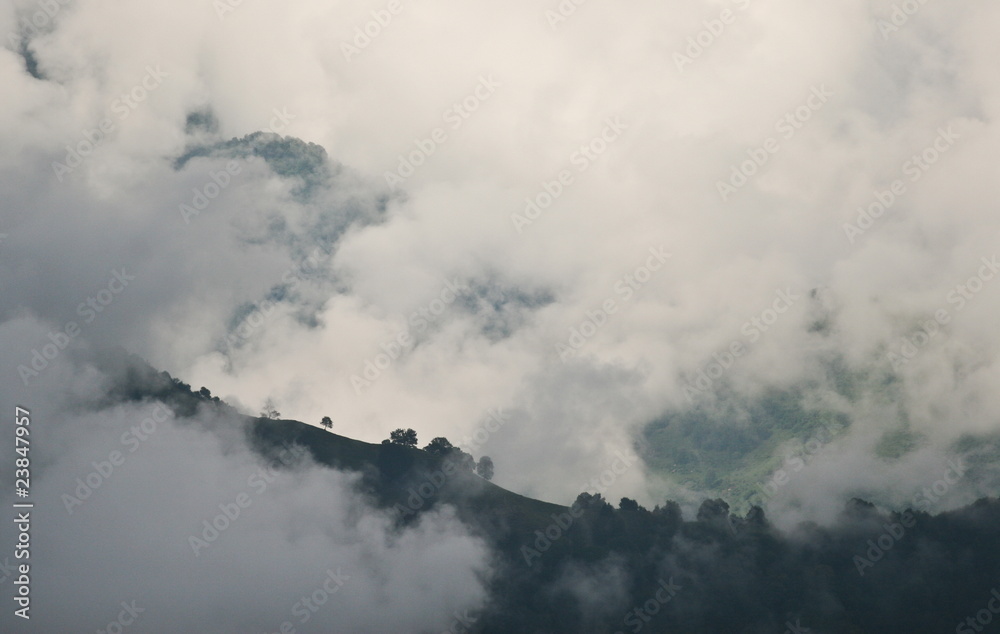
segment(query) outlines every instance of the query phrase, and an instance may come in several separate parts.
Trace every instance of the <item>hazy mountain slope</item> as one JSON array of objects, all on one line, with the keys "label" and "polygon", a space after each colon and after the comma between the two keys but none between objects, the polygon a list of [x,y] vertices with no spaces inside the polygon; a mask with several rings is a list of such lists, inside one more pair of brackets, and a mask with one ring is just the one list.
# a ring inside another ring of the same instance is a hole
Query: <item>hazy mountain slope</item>
[{"label": "hazy mountain slope", "polygon": [[[685,520],[673,501],[649,511],[626,499],[616,509],[599,495],[582,494],[570,508],[522,497],[481,479],[466,469],[447,469],[447,459],[413,448],[365,443],[298,422],[244,416],[241,421],[252,446],[264,456],[274,456],[288,445],[300,445],[322,466],[362,473],[358,487],[382,508],[395,508],[398,527],[406,526],[431,509],[449,506],[492,549],[492,570],[488,576],[489,600],[482,611],[456,615],[455,631],[492,632],[785,632],[950,632],[985,605],[1000,570],[1000,547],[995,528],[1000,519],[1000,501],[986,498],[967,508],[935,516],[920,512],[886,513],[859,499],[849,502],[837,522],[829,526],[804,525],[790,534],[775,530],[758,507],[743,517],[732,514],[723,500],[705,500],[696,518]],[[202,411],[229,406],[134,359],[118,359],[115,399],[159,399],[176,410]]]}]

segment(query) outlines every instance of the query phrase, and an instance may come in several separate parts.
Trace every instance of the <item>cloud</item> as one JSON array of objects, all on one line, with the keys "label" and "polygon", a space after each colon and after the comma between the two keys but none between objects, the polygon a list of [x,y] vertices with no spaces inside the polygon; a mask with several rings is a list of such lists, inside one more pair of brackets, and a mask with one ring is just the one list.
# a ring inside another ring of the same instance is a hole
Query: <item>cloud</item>
[{"label": "cloud", "polygon": [[[804,297],[820,288],[829,327],[813,331],[815,306],[804,298],[759,336],[724,377],[743,398],[769,389],[811,385],[822,395],[831,357],[869,377],[892,370],[887,354],[942,308],[952,320],[895,375],[911,427],[943,454],[965,434],[993,431],[997,289],[988,283],[958,312],[948,298],[992,256],[999,227],[992,209],[997,82],[991,66],[994,39],[984,26],[996,8],[982,1],[954,10],[927,4],[886,37],[878,21],[892,19],[893,3],[858,0],[808,10],[789,0],[765,3],[741,1],[672,7],[588,2],[556,24],[537,3],[515,2],[498,9],[408,3],[350,60],[343,53],[383,5],[243,3],[221,16],[204,2],[133,7],[119,2],[65,5],[27,46],[41,79],[32,78],[19,48],[0,51],[0,75],[11,89],[0,119],[4,243],[0,243],[3,318],[31,313],[54,329],[80,317],[75,311],[123,266],[137,277],[80,335],[100,345],[120,343],[184,379],[253,409],[272,396],[283,414],[312,422],[331,414],[339,432],[376,442],[397,426],[417,428],[423,438],[470,435],[492,407],[520,413],[480,449],[496,461],[498,484],[569,503],[582,482],[604,471],[644,425],[668,412],[690,407],[683,388],[734,342],[751,343],[743,325],[766,317],[779,289]],[[180,212],[233,158],[220,148],[175,169],[175,161],[198,143],[222,143],[273,126],[327,151],[332,177],[309,198],[275,160],[244,166],[207,208],[186,224]],[[895,415],[860,403],[850,411],[859,440],[841,444],[842,464],[861,464]],[[114,126],[99,147],[60,182],[52,168],[107,118]],[[556,349],[610,300],[616,310],[567,364]],[[638,467],[615,485],[647,502],[661,499],[668,486]],[[618,284],[645,265],[651,247],[672,256],[626,299]],[[853,243],[844,225],[860,223],[898,179],[904,189]],[[560,183],[560,194],[520,234],[511,219]],[[329,250],[293,290],[282,281],[316,246]],[[218,132],[184,132],[191,113],[211,111]],[[416,152],[421,164],[395,189],[384,178]],[[855,470],[833,469],[838,495],[863,485]],[[0,18],[0,33],[12,29],[35,5],[20,2]],[[232,346],[228,337],[269,301],[276,306]],[[352,380],[384,354],[376,379],[360,393]],[[471,288],[462,301],[433,304],[455,282]],[[601,133],[615,116],[625,125],[612,143]],[[942,130],[954,130],[954,143],[930,153]],[[142,86],[150,67],[167,73],[154,88]],[[737,182],[747,180],[723,201],[718,184]],[[395,358],[386,351],[402,333],[408,337]],[[495,88],[486,98],[475,94],[485,76]]]},{"label": "cloud", "polygon": [[[447,507],[424,515],[417,524],[398,530],[390,513],[376,508],[357,487],[358,475],[319,467],[286,448],[278,462],[287,468],[273,469],[246,445],[239,419],[205,408],[190,418],[179,417],[158,401],[104,405],[107,389],[120,378],[97,368],[81,353],[68,350],[27,390],[4,389],[4,401],[30,408],[32,469],[30,499],[38,502],[31,516],[32,628],[36,631],[103,630],[120,616],[122,601],[133,608],[121,617],[130,631],[280,631],[286,621],[285,631],[443,631],[457,616],[482,606],[489,571],[486,545],[471,535]],[[4,348],[24,353],[23,340],[44,331],[38,324],[21,319],[0,326]],[[2,467],[12,473],[14,459],[4,455]],[[8,504],[16,500],[10,492],[4,495]]]}]

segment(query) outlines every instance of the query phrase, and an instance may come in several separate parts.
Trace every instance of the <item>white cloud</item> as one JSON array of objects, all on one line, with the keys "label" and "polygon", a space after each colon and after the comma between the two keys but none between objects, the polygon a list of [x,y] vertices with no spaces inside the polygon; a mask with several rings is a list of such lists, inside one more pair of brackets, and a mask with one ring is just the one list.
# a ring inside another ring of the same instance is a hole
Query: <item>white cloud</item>
[{"label": "white cloud", "polygon": [[[97,342],[121,342],[188,380],[255,408],[271,395],[284,414],[312,422],[331,414],[340,432],[375,442],[397,426],[413,426],[423,438],[469,434],[491,406],[515,407],[524,416],[481,449],[497,462],[497,483],[567,503],[578,491],[578,478],[601,469],[639,427],[670,407],[685,407],[682,386],[741,335],[741,325],[767,308],[777,288],[823,289],[837,313],[832,339],[817,344],[804,309],[781,320],[727,376],[745,392],[817,376],[818,357],[835,350],[857,367],[885,364],[882,350],[935,310],[993,248],[999,227],[993,212],[997,97],[994,37],[986,27],[997,8],[982,1],[958,8],[930,3],[885,42],[876,25],[893,3],[856,0],[818,8],[788,1],[696,3],[687,7],[589,2],[554,30],[536,3],[516,2],[497,7],[459,7],[431,2],[408,4],[357,57],[346,61],[340,45],[382,5],[244,3],[221,20],[206,2],[133,6],[118,2],[75,4],[60,11],[53,32],[30,43],[46,82],[28,78],[15,51],[0,51],[0,77],[11,89],[2,109],[3,225],[4,316],[22,307],[60,325],[115,266],[137,270],[136,293],[113,305],[86,335]],[[298,259],[288,248],[349,197],[334,193],[303,205],[279,180],[259,172],[230,189],[189,227],[176,212],[211,167],[201,163],[174,174],[167,164],[184,150],[184,116],[208,105],[218,117],[222,139],[267,127],[276,107],[296,115],[285,132],[320,145],[357,175],[339,183],[372,209],[387,170],[439,126],[448,136],[389,203],[384,223],[352,223],[339,241],[326,278],[302,284],[300,302],[277,312],[237,355],[229,374],[215,347],[239,306],[260,301]],[[989,286],[902,375],[916,425],[942,446],[964,431],[990,429],[998,411],[988,379],[996,372],[995,289]],[[353,376],[455,277],[552,300],[522,303],[507,337],[484,335],[482,315],[456,301],[360,397],[350,385]],[[591,340],[576,364],[563,364],[554,351],[655,244],[674,256]],[[855,246],[847,241],[842,227],[902,172],[905,162],[951,124],[961,138]],[[149,64],[160,64],[169,75],[117,128],[91,159],[60,184],[49,167],[109,110],[114,99],[141,80]],[[771,136],[780,139],[780,149],[730,200],[722,203],[715,183]],[[509,220],[562,169],[574,170],[575,182],[521,235]],[[673,57],[728,6],[739,17],[681,73]],[[581,173],[570,158],[616,114],[629,123],[621,137]],[[448,128],[447,111],[472,91],[481,75],[493,75],[502,85],[457,129]],[[801,105],[817,84],[834,95],[786,140],[774,124]],[[300,231],[266,245],[248,245],[237,240],[279,218]],[[641,497],[644,477],[637,470],[628,491]],[[8,11],[0,32],[14,24]]]}]

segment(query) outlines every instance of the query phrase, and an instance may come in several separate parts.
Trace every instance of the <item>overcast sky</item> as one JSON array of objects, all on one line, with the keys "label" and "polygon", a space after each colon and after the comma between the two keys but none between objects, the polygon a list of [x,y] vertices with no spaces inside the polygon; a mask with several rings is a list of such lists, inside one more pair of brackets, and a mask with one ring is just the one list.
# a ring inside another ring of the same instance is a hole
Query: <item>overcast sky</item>
[{"label": "overcast sky", "polygon": [[[61,3],[5,2],[0,11],[0,81],[0,317],[17,352],[2,363],[11,394],[43,399],[48,374],[26,378],[16,370],[72,320],[92,346],[122,345],[159,367],[254,414],[271,397],[282,415],[315,424],[328,414],[341,434],[377,443],[396,427],[413,427],[423,443],[441,434],[466,447],[481,429],[473,454],[493,456],[498,485],[565,504],[633,447],[639,429],[664,414],[709,402],[722,384],[743,395],[808,383],[817,402],[850,412],[855,424],[787,488],[807,513],[820,514],[854,492],[888,490],[901,500],[941,477],[951,443],[965,433],[994,431],[1000,413],[997,260],[998,23],[1000,7],[991,2],[906,4],[911,16],[888,0],[680,2],[509,2],[488,6],[443,2],[146,2]],[[330,168],[309,191],[267,165],[217,152],[177,165],[184,151],[259,131],[288,135],[325,148]],[[900,380],[889,400],[875,393],[851,405],[832,395],[823,377],[832,358],[876,380],[894,373]],[[635,462],[606,493],[655,504],[676,488]],[[926,445],[892,465],[872,458],[872,446],[900,421],[900,409]],[[192,112],[218,125],[186,126]],[[76,453],[66,453],[68,475],[79,471]],[[485,425],[497,407],[504,425]]]}]

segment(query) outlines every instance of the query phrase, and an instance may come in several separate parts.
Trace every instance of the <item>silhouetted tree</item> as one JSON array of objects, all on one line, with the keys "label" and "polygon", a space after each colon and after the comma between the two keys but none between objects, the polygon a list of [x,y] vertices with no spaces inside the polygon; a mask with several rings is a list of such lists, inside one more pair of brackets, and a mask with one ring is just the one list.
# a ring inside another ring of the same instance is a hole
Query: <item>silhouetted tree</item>
[{"label": "silhouetted tree", "polygon": [[333,423],[331,418],[328,416],[324,416],[321,421],[322,426],[329,431],[332,427]]},{"label": "silhouetted tree", "polygon": [[423,450],[436,455],[444,456],[452,452],[455,448],[445,437],[435,437]]},{"label": "silhouetted tree", "polygon": [[487,456],[485,456],[480,459],[476,468],[476,471],[479,476],[488,481],[492,480],[494,473],[494,464],[491,458]]},{"label": "silhouetted tree", "polygon": [[620,501],[619,509],[622,511],[638,511],[639,507],[638,503],[634,500],[626,497],[622,497]]},{"label": "silhouetted tree", "polygon": [[400,429],[402,428],[391,431],[389,440],[393,444],[411,447],[417,447],[417,433],[412,429]]}]

